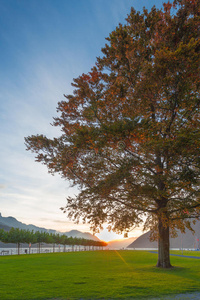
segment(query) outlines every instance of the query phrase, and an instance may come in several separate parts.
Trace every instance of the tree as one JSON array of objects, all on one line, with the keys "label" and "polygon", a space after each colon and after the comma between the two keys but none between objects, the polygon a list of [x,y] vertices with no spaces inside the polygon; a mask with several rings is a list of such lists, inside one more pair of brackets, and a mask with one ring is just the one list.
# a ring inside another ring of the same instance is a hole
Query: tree
[{"label": "tree", "polygon": [[27,243],[27,237],[29,242],[29,240],[30,232],[22,229],[16,228],[11,228],[9,232],[6,233],[6,237],[4,241],[4,242],[9,243],[15,243],[17,244],[17,248],[18,256],[20,253],[20,244],[23,243]]},{"label": "tree", "polygon": [[42,243],[47,242],[48,242],[49,234],[43,231],[36,231],[34,234],[35,238],[35,242],[38,243],[38,252],[40,253],[41,251],[41,247]]},{"label": "tree", "polygon": [[69,238],[64,234],[62,235],[61,236],[60,244],[64,245],[63,253],[64,252],[66,252],[66,245],[70,244],[69,243]]},{"label": "tree", "polygon": [[7,241],[7,237],[8,235],[7,231],[3,230],[5,229],[0,229],[0,241],[2,242],[6,242]]},{"label": "tree", "polygon": [[54,118],[54,126],[61,126],[62,134],[59,138],[50,139],[42,135],[32,136],[25,138],[27,149],[37,153],[36,160],[45,164],[52,174],[57,172],[80,188],[79,194],[73,198],[68,196],[66,207],[62,209],[75,221],[81,219],[90,223],[94,231],[107,221],[115,232],[129,231],[132,227],[145,221],[145,228],[151,228],[158,239],[159,252],[157,266],[166,268],[171,267],[169,255],[169,234],[177,229],[190,228],[191,219],[199,217],[200,201],[199,194],[200,164],[199,151],[200,147],[199,88],[200,84],[199,79],[200,42],[199,35],[199,1],[191,0],[175,0],[172,4],[168,2],[160,9],[152,8],[149,13],[145,8],[141,14],[132,8],[125,25],[120,24],[107,38],[108,42],[102,50],[103,57],[97,59],[96,66],[88,73],[76,78],[72,84],[74,88],[73,95],[65,95],[65,99],[58,104],[59,117]]}]

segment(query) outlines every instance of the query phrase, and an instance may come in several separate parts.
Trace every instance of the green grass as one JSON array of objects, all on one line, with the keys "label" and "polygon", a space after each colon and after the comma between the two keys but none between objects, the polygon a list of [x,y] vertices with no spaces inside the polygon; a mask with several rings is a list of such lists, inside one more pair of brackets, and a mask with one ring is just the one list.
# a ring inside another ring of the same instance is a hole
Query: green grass
[{"label": "green grass", "polygon": [[180,250],[171,250],[170,253],[173,254],[188,256],[195,256],[200,257],[200,251],[194,251],[182,250],[184,251]]},{"label": "green grass", "polygon": [[49,299],[107,299],[135,299],[157,297],[167,294],[183,293],[187,292],[200,291],[200,260],[177,257],[171,257],[171,261],[175,268],[168,270],[164,270],[154,267],[157,259],[157,255],[143,251],[98,251],[94,252],[86,252],[64,253],[11,256],[4,256],[0,257],[0,299],[4,300],[9,299],[23,300],[38,299],[36,300]]}]

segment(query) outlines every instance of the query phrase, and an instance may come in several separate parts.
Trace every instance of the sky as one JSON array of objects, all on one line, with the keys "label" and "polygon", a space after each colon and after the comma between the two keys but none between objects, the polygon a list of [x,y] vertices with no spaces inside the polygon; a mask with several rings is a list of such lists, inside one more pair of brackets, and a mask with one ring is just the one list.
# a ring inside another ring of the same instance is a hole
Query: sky
[{"label": "sky", "polygon": [[[61,178],[57,175],[53,176],[49,174],[45,166],[35,161],[34,154],[26,150],[24,143],[24,137],[37,134],[44,134],[50,138],[59,134],[58,128],[51,126],[53,118],[57,116],[56,109],[58,102],[64,99],[63,95],[72,93],[71,81],[83,73],[87,73],[95,65],[96,57],[101,56],[101,49],[105,44],[110,32],[114,30],[119,23],[125,24],[125,19],[130,12],[131,6],[140,12],[144,6],[149,9],[154,5],[161,9],[163,1],[156,0],[52,0],[0,0],[0,125],[0,211],[3,217],[13,216],[21,222],[64,232],[76,229],[85,232],[90,232],[89,224],[73,224],[59,208],[66,205],[66,197],[76,195],[76,189],[70,188],[69,182]],[[97,236],[104,240],[114,239],[122,237],[112,233],[108,233],[105,229]],[[129,237],[142,235],[141,228],[131,231]]]}]

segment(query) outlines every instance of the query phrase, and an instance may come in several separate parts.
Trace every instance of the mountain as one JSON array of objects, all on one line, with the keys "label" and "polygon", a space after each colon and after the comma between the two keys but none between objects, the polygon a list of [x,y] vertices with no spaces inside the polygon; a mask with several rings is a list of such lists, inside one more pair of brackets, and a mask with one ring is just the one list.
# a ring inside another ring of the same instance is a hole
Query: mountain
[{"label": "mountain", "polygon": [[[196,233],[194,233],[188,229],[187,228],[185,234],[183,234],[179,231],[177,231],[177,235],[179,235],[175,238],[170,238],[170,248],[173,249],[199,249],[200,247],[200,221],[197,221],[195,225],[192,226],[195,232]],[[150,231],[149,231],[139,237],[126,248],[133,249],[157,248],[157,241],[152,242],[151,243],[149,239],[150,235]]]},{"label": "mountain", "polygon": [[0,214],[0,223],[7,226],[15,228],[23,229],[32,231],[43,231],[51,233],[56,233],[56,230],[47,229],[30,224],[28,225],[23,223],[19,221],[13,217],[9,216],[10,217],[2,217],[1,212]]},{"label": "mountain", "polygon": [[127,248],[139,249],[140,248],[157,248],[157,243],[156,241],[152,242],[151,243],[149,239],[150,235],[150,231],[148,231],[148,232],[138,237],[137,239],[127,246]]},{"label": "mountain", "polygon": [[74,237],[88,239],[97,241],[101,241],[97,237],[88,232],[81,232],[77,230],[72,230],[68,232],[59,232],[55,230],[38,227],[34,225],[30,224],[28,225],[23,223],[19,221],[13,217],[9,216],[10,217],[2,217],[1,212],[0,215],[0,229],[5,229],[3,230],[9,231],[11,227],[16,228],[33,231],[39,231],[46,232],[54,234],[58,233],[63,235],[63,234],[69,237]]},{"label": "mountain", "polygon": [[8,231],[12,228],[0,222],[0,229],[5,229],[3,230]]},{"label": "mountain", "polygon": [[73,237],[82,238],[98,241],[100,241],[100,239],[88,232],[81,232],[77,230],[71,230],[71,231],[63,233],[61,234],[64,234],[69,237]]},{"label": "mountain", "polygon": [[122,249],[127,247],[131,243],[136,240],[136,237],[132,237],[132,238],[125,239],[115,240],[108,242],[107,248],[112,249]]}]

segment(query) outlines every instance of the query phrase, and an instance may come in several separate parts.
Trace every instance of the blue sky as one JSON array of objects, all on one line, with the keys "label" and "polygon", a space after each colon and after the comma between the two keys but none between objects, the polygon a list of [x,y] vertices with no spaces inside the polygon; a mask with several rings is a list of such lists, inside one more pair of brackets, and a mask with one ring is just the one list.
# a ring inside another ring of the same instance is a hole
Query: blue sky
[{"label": "blue sky", "polygon": [[[154,5],[161,8],[163,1],[156,0],[58,0],[0,0],[0,120],[1,124],[0,137],[0,198],[1,204],[0,212],[6,217],[11,215],[27,224],[31,223],[35,225],[67,232],[72,229],[77,229],[83,231],[89,231],[89,226],[81,224],[76,225],[69,221],[59,208],[65,205],[67,195],[74,195],[75,190],[69,188],[69,184],[58,176],[51,176],[47,171],[46,167],[34,161],[34,155],[25,150],[24,137],[29,135],[42,133],[50,137],[58,135],[58,129],[51,126],[52,118],[56,116],[57,103],[63,99],[63,94],[68,94],[72,92],[71,81],[83,73],[87,73],[95,63],[96,57],[101,55],[101,49],[105,44],[105,39],[109,34],[120,23],[124,23],[132,5],[136,10],[141,10],[144,6],[149,9]],[[131,232],[131,236],[138,235],[139,231]],[[107,239],[102,233],[101,238]]]}]

